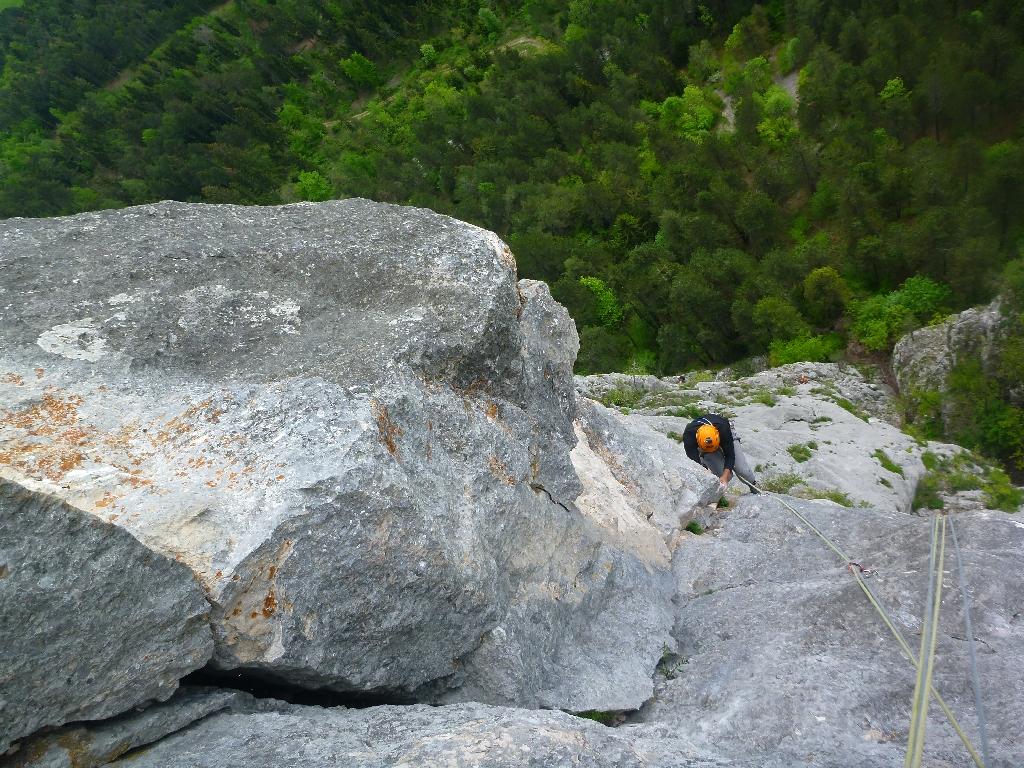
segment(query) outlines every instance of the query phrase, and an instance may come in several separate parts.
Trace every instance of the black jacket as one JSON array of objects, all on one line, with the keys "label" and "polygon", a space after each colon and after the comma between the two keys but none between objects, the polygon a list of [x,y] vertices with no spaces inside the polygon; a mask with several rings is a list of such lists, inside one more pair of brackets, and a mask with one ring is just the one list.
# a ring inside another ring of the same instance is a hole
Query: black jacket
[{"label": "black jacket", "polygon": [[700,458],[701,452],[697,444],[696,434],[699,428],[705,423],[709,423],[718,429],[720,437],[720,445],[725,461],[725,469],[734,470],[735,456],[734,443],[730,425],[727,419],[717,414],[706,414],[690,422],[683,433],[683,445],[687,455],[694,462],[701,463]]}]

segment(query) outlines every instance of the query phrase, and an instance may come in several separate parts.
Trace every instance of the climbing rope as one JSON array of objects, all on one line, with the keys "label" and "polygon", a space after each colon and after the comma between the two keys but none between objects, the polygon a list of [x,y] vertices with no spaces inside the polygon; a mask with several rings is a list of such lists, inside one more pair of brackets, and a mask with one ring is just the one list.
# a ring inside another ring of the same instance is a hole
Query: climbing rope
[{"label": "climbing rope", "polygon": [[[927,722],[927,715],[934,664],[934,654],[937,635],[943,578],[945,535],[945,516],[937,516],[933,516],[928,589],[925,608],[920,656],[926,662],[918,670],[905,763],[905,768],[920,768],[923,756],[923,748]],[[938,565],[936,570],[936,553],[938,549]]]},{"label": "climbing rope", "polygon": [[[923,667],[889,614],[865,580],[862,573],[871,573],[855,562],[822,532],[797,510],[778,495],[752,486],[753,491],[774,498],[789,510],[841,557],[865,594],[885,623],[917,670],[922,690],[930,692],[967,749],[978,768],[986,768],[987,760],[983,762],[947,705],[932,684],[930,672],[924,675]],[[933,521],[933,548],[935,543],[938,520],[936,517]],[[917,695],[920,691],[915,688],[915,712],[923,708],[918,705]],[[922,658],[924,655],[924,636],[922,642]],[[941,588],[941,568],[939,569],[939,579]],[[934,644],[932,640],[931,645],[933,656]],[[921,744],[923,748],[923,727]],[[933,610],[937,612],[937,602]],[[931,591],[931,579],[928,590]],[[912,712],[912,730],[914,722]]]},{"label": "climbing rope", "polygon": [[970,620],[969,603],[966,588],[960,550],[952,518],[950,518],[949,525],[955,550],[958,572],[960,590],[962,597],[966,630],[973,682],[976,708],[978,717],[983,759],[985,768],[989,768],[991,764],[989,753],[984,715],[973,635]]}]

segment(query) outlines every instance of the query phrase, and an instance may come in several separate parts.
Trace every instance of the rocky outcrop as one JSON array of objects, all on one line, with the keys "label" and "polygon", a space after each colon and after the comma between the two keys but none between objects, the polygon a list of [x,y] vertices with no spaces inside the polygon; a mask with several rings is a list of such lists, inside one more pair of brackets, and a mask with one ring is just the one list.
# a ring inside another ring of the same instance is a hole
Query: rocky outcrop
[{"label": "rocky outcrop", "polygon": [[989,367],[997,363],[999,343],[1004,333],[1006,322],[998,299],[986,307],[979,309],[968,309],[942,323],[913,331],[902,338],[894,347],[890,367],[903,394],[910,395],[915,391],[945,390],[946,377],[956,364],[969,356],[978,356],[983,365]]},{"label": "rocky outcrop", "polygon": [[[840,561],[775,498],[736,494],[718,507],[718,480],[688,459],[677,441],[690,418],[709,410],[729,415],[763,484],[781,491],[863,565],[906,636],[914,637],[923,600],[927,521],[907,514],[925,448],[898,432],[889,389],[847,366],[796,364],[740,378],[571,377],[578,341],[572,321],[540,282],[516,281],[514,259],[494,234],[424,211],[352,200],[260,209],[168,203],[51,221],[0,221],[0,596],[2,742],[17,741],[0,759],[1,768],[130,766],[541,765],[684,767],[900,764],[914,675]],[[1008,763],[1022,738],[1022,523],[982,509],[958,514],[997,765]],[[260,690],[370,693],[420,704],[356,709],[299,706],[231,691],[175,685],[209,658],[203,677]],[[946,592],[936,685],[973,736],[955,589]],[[944,763],[964,762],[950,731],[932,722],[927,743]],[[550,709],[618,711],[615,730]]]},{"label": "rocky outcrop", "polygon": [[[871,381],[854,368],[832,364],[796,363],[732,381],[707,380],[688,384],[664,378],[657,389],[639,389],[628,413],[615,417],[635,429],[651,430],[680,439],[688,421],[704,412],[728,414],[756,476],[769,488],[799,495],[829,499],[852,506],[874,506],[910,512],[918,480],[926,472],[920,458],[924,450],[941,450],[936,444],[922,445],[890,423],[899,417],[894,411],[892,393],[883,383]],[[681,448],[669,464],[683,471],[705,473],[686,458]],[[579,391],[601,391],[603,377],[576,378]],[[658,482],[659,469],[647,466],[642,473],[647,482]],[[640,453],[650,450],[650,437],[639,440]],[[732,481],[735,491],[744,488],[738,481]]]},{"label": "rocky outcrop", "polygon": [[166,699],[174,692],[179,678],[204,665],[211,655],[213,643],[207,617],[209,607],[189,568],[146,548],[120,528],[49,495],[35,492],[7,479],[0,470],[0,725],[0,752],[38,728],[78,720],[106,718],[152,699]]},{"label": "rocky outcrop", "polygon": [[[20,487],[59,498],[69,507],[129,534],[151,552],[189,567],[209,602],[214,664],[307,686],[439,700],[475,698],[493,703],[578,709],[634,709],[651,694],[651,675],[671,624],[669,568],[614,538],[572,504],[583,490],[572,464],[575,404],[570,368],[578,346],[573,322],[541,283],[516,281],[514,257],[492,233],[422,210],[352,200],[271,208],[160,204],[60,219],[0,221],[3,319],[0,328],[0,465]],[[649,612],[644,634],[606,632]]]}]

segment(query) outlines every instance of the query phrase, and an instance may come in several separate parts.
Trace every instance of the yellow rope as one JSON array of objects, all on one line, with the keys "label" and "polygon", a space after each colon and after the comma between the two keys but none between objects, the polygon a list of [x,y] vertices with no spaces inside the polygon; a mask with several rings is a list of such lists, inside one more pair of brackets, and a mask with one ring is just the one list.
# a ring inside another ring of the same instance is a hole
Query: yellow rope
[{"label": "yellow rope", "polygon": [[[921,725],[920,712],[927,709],[926,702],[927,698],[925,683],[925,665],[918,665],[912,705],[911,717],[904,768],[913,768],[914,758],[919,740],[923,742],[919,732]],[[927,594],[923,617],[919,658],[925,659],[932,626],[929,622],[934,594],[934,584],[937,546],[938,518],[934,515],[932,519]]]},{"label": "yellow rope", "polygon": [[922,695],[921,710],[919,715],[918,736],[912,763],[912,768],[921,768],[929,702],[931,697],[926,694],[931,688],[931,684],[934,666],[934,656],[936,643],[943,582],[944,551],[945,541],[945,515],[940,520],[938,568],[936,572],[936,578],[934,604],[930,630],[930,644],[925,665],[925,691]]},{"label": "yellow rope", "polygon": [[[815,533],[846,562],[857,582],[894,636],[916,669],[920,669],[920,664],[900,631],[856,568],[850,567],[853,562],[845,553],[798,511],[779,496],[761,490],[763,494],[772,496],[787,508]],[[965,746],[978,768],[985,768],[982,761],[966,735],[942,698],[929,681],[928,688]]]}]

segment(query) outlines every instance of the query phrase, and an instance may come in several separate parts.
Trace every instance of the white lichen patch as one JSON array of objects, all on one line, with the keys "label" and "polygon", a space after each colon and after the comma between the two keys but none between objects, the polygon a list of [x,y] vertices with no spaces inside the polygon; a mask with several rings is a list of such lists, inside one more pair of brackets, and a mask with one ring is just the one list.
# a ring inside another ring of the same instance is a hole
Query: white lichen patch
[{"label": "white lichen patch", "polygon": [[105,340],[98,335],[96,322],[91,318],[84,319],[54,326],[39,336],[37,343],[44,351],[70,359],[93,361],[98,360],[107,354]]},{"label": "white lichen patch", "polygon": [[142,300],[140,296],[132,296],[126,293],[121,293],[110,297],[107,301],[108,304],[113,306],[136,303]]}]

